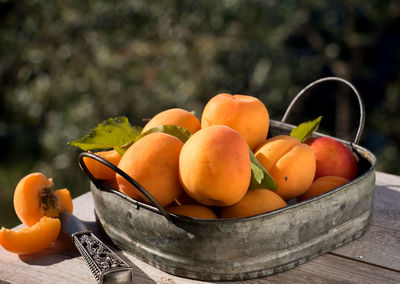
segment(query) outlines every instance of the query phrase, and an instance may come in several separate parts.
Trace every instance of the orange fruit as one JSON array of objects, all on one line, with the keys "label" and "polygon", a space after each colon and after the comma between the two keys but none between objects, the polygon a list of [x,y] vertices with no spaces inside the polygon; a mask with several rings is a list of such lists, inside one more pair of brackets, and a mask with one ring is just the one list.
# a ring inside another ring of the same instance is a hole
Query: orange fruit
[{"label": "orange fruit", "polygon": [[240,200],[247,191],[250,181],[251,174],[249,150],[246,141],[240,133],[224,125],[217,125],[204,128],[195,133],[183,146],[179,158],[179,174],[181,183],[186,193],[201,204],[213,206],[226,206],[231,205]]}]

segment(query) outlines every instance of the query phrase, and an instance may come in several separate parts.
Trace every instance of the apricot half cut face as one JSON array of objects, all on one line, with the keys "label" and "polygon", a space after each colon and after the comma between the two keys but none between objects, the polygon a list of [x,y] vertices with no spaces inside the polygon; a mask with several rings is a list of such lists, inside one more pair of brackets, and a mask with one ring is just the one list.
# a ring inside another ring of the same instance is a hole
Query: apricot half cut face
[{"label": "apricot half cut face", "polygon": [[57,238],[59,234],[61,227],[61,221],[57,218],[45,217],[41,218],[39,222],[32,226],[23,228],[18,231],[8,229],[3,227],[0,231],[0,244],[7,250],[14,253],[23,254],[31,254],[36,253],[50,246]]},{"label": "apricot half cut face", "polygon": [[32,226],[41,220],[42,216],[54,217],[58,217],[60,212],[67,211],[72,213],[73,209],[72,200],[68,189],[61,189],[54,191],[51,189],[53,182],[51,178],[47,179],[46,176],[41,173],[31,173],[20,180],[14,192],[14,200],[13,198],[15,212],[21,221],[28,226]]}]

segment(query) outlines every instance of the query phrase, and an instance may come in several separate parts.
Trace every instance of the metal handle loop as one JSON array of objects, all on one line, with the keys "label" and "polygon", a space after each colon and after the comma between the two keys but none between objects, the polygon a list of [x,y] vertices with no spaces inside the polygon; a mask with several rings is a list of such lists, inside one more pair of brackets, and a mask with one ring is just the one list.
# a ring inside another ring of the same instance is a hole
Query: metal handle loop
[{"label": "metal handle loop", "polygon": [[86,152],[82,152],[79,156],[79,162],[80,166],[85,173],[89,178],[95,185],[96,187],[101,188],[99,180],[94,177],[90,172],[87,167],[84,161],[84,157],[90,158],[95,160],[101,163],[117,173],[127,180],[131,184],[139,190],[145,197],[149,199],[154,206],[158,209],[159,213],[163,215],[168,221],[172,221],[170,215],[150,193],[135,180],[126,173],[112,163],[93,153]]},{"label": "metal handle loop", "polygon": [[326,77],[315,81],[311,83],[299,92],[289,105],[282,119],[282,122],[286,122],[287,119],[292,109],[295,104],[305,92],[309,90],[319,84],[324,82],[331,81],[337,81],[345,84],[352,89],[358,100],[359,105],[360,109],[360,118],[359,125],[353,144],[358,144],[361,138],[365,123],[365,107],[362,98],[357,90],[351,83],[346,80],[339,77]]}]

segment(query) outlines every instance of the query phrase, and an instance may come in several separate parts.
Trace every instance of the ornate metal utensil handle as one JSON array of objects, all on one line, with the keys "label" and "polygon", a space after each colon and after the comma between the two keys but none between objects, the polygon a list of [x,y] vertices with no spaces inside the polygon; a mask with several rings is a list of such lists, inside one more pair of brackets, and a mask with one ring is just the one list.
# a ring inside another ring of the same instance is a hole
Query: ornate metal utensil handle
[{"label": "ornate metal utensil handle", "polygon": [[74,244],[78,249],[98,282],[101,283],[132,283],[132,269],[108,247],[93,234],[90,231],[76,232],[72,236]]}]

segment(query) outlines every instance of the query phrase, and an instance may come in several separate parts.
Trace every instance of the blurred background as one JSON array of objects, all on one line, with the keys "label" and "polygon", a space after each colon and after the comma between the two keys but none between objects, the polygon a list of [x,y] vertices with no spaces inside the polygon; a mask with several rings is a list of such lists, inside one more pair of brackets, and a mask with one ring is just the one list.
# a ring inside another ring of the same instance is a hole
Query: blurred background
[{"label": "blurred background", "polygon": [[[314,80],[328,76],[339,76],[352,82],[363,96],[366,110],[366,124],[360,144],[373,152],[378,158],[377,170],[400,175],[400,15],[400,1],[364,0],[340,1],[315,0],[301,1],[237,1],[233,0],[219,1],[150,1],[146,0],[116,1],[14,1],[0,0],[0,226],[13,226],[19,223],[12,206],[12,195],[17,182],[28,173],[39,171],[54,179],[56,188],[68,187],[74,197],[88,191],[88,180],[80,170],[77,162],[80,150],[68,145],[69,141],[79,138],[105,119],[122,115],[127,116],[133,125],[144,125],[144,120],[167,108],[179,107],[195,111],[199,119],[206,101],[220,92],[237,93],[255,96],[262,100],[268,108],[271,119],[280,120],[290,102],[299,91]],[[336,83],[325,83],[306,95],[296,107],[289,121],[294,124],[323,115],[320,131],[352,141],[358,126],[359,110],[356,99],[349,89]]]}]

